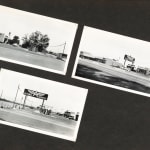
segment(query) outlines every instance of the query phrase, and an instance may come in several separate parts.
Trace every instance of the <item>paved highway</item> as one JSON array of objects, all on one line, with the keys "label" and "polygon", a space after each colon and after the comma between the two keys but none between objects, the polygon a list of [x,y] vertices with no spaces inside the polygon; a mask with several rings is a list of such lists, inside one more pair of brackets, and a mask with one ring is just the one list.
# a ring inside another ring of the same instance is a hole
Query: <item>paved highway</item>
[{"label": "paved highway", "polygon": [[91,68],[96,69],[103,72],[109,76],[121,78],[132,82],[137,82],[135,83],[141,84],[145,86],[150,87],[150,76],[146,76],[139,73],[134,72],[130,71],[129,73],[129,71],[114,67],[101,63],[89,60],[84,59],[80,59],[79,62],[80,65],[83,65]]},{"label": "paved highway", "polygon": [[76,124],[78,122],[72,121],[74,120],[69,120],[65,118],[59,118],[52,116],[44,116],[43,114],[33,113],[26,110],[12,109],[5,109],[0,108],[0,120],[1,120],[17,124],[38,129],[52,133],[58,134],[70,137],[73,137],[74,135]]},{"label": "paved highway", "polygon": [[107,83],[110,85],[114,85],[138,91],[146,93],[150,93],[150,78],[133,72],[129,72],[125,70],[120,69],[105,65],[105,64],[96,63],[92,61],[84,60],[80,60],[78,64],[76,72],[76,76],[83,77],[81,78],[89,79],[94,81],[98,81],[102,83]]}]

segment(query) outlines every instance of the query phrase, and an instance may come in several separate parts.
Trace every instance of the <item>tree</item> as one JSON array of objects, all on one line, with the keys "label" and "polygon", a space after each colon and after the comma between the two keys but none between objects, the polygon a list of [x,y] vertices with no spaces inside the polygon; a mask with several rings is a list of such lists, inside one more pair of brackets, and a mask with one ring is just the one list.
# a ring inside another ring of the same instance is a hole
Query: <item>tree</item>
[{"label": "tree", "polygon": [[19,36],[17,36],[15,35],[11,41],[12,44],[18,44],[19,46],[20,41],[19,40]]},{"label": "tree", "polygon": [[22,38],[23,42],[22,47],[25,48],[29,48],[30,46],[29,38],[27,34]]},{"label": "tree", "polygon": [[26,34],[24,38],[23,36],[23,42],[22,47],[27,48],[32,51],[39,52],[43,52],[49,45],[49,40],[50,40],[48,36],[49,35],[44,35],[39,31],[35,31],[37,32],[33,32],[31,35],[27,36]]}]

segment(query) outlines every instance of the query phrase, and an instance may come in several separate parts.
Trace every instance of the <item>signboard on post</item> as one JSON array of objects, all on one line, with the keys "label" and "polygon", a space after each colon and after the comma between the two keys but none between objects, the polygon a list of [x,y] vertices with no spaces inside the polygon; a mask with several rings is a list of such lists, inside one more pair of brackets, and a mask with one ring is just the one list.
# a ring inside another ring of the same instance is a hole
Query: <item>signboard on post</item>
[{"label": "signboard on post", "polygon": [[124,61],[125,60],[129,61],[133,63],[135,60],[136,59],[131,56],[127,55],[125,55],[124,57]]},{"label": "signboard on post", "polygon": [[29,89],[25,89],[24,91],[24,95],[29,96],[30,96],[41,99],[46,100],[48,99],[48,94],[43,93],[36,91],[31,90]]}]

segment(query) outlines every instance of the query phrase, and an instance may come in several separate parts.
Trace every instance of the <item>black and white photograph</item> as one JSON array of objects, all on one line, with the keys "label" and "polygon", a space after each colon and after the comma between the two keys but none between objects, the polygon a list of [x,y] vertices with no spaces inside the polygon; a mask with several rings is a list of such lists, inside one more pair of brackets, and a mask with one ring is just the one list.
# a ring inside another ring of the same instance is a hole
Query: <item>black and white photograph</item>
[{"label": "black and white photograph", "polygon": [[150,52],[150,42],[144,41],[137,39],[117,34],[90,27],[85,26],[83,31],[77,56],[73,72],[72,77],[77,79],[86,81],[105,86],[137,94],[146,96],[150,97],[150,58],[149,60]]},{"label": "black and white photograph", "polygon": [[0,60],[2,60],[35,68],[52,72],[58,73],[63,75],[66,73],[69,60],[74,40],[78,24],[53,18],[19,10],[3,6],[0,5],[0,16],[1,20],[0,29]]},{"label": "black and white photograph", "polygon": [[0,73],[0,123],[11,126],[31,131],[60,138],[72,141],[76,141],[78,131],[81,120],[82,115],[84,106],[88,91],[87,89],[75,86],[57,82],[25,74],[1,68]]}]

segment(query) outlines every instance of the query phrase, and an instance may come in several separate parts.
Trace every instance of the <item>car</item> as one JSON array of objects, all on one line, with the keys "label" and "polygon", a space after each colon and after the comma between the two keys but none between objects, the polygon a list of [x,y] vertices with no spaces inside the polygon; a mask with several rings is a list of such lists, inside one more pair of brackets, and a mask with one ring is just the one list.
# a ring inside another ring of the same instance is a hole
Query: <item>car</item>
[{"label": "car", "polygon": [[127,67],[130,71],[136,71],[136,69],[135,65],[131,64],[128,64]]}]

